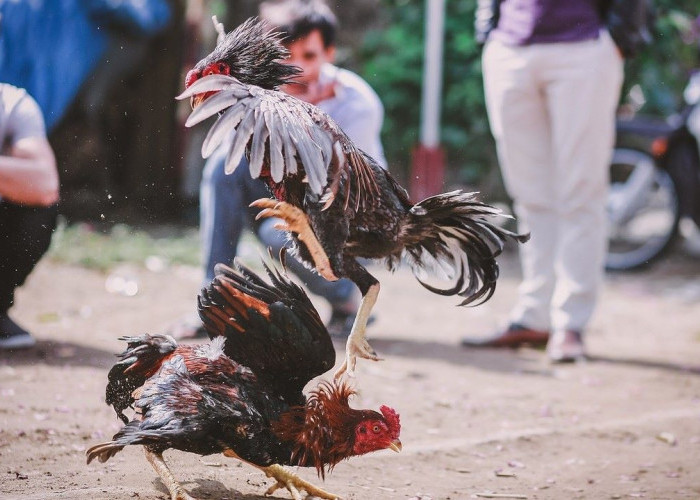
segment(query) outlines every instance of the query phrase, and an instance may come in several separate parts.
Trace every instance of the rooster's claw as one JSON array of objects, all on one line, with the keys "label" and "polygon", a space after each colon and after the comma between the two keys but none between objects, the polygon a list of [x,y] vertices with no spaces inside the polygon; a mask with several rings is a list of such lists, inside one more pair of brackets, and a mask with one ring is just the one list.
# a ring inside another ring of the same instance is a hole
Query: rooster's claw
[{"label": "rooster's claw", "polygon": [[346,346],[346,357],[343,363],[333,376],[336,381],[346,373],[350,377],[354,377],[357,360],[358,357],[375,361],[380,361],[384,358],[380,358],[363,335],[354,336],[352,333],[348,338]]},{"label": "rooster's claw", "polygon": [[276,200],[267,198],[263,198],[255,201],[250,204],[251,207],[263,208],[256,216],[256,220],[261,218],[274,217],[281,218],[284,222],[275,224],[274,228],[298,234],[296,238],[306,246],[314,262],[315,267],[318,273],[328,281],[337,281],[338,277],[334,274],[328,257],[313,231],[309,223],[307,215],[299,208],[286,202]]}]

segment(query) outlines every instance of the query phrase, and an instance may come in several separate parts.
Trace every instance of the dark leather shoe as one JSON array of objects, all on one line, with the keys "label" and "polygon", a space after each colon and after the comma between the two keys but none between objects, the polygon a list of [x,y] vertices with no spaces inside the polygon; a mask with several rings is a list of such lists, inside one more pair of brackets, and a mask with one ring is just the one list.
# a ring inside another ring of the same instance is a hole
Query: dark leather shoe
[{"label": "dark leather shoe", "polygon": [[7,349],[7,350],[28,348],[34,346],[36,343],[35,339],[25,330],[16,323],[5,314],[0,314],[0,350]]},{"label": "dark leather shoe", "polygon": [[537,346],[545,346],[549,339],[549,332],[540,330],[531,329],[519,324],[510,324],[506,331],[502,331],[491,337],[483,338],[477,338],[467,337],[463,338],[461,342],[462,346],[469,347],[511,348],[517,348],[524,345]]},{"label": "dark leather shoe", "polygon": [[567,330],[565,331],[555,331],[548,343],[546,348],[548,356],[552,362],[559,363],[573,362],[585,359],[585,348],[582,339],[581,331]]}]

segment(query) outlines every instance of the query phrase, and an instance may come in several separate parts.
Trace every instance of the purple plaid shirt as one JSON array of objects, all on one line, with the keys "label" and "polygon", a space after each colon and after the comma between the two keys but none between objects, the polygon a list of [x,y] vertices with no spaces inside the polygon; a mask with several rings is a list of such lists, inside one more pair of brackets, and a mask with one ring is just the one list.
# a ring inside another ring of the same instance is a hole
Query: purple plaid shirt
[{"label": "purple plaid shirt", "polygon": [[491,32],[491,37],[509,45],[526,45],[540,43],[573,42],[597,38],[603,23],[599,15],[597,0],[503,0],[500,5],[500,14],[497,27]]}]

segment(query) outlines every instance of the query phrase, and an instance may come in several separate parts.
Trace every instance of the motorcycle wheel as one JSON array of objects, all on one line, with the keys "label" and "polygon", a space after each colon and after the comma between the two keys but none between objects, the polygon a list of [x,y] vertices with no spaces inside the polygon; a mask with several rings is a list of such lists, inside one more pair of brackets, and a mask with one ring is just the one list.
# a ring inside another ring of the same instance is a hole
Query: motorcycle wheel
[{"label": "motorcycle wheel", "polygon": [[610,165],[610,189],[607,206],[609,228],[608,239],[608,250],[606,258],[606,270],[631,270],[645,266],[657,259],[667,250],[677,235],[680,216],[679,200],[675,184],[667,171],[657,167],[653,157],[648,153],[634,149],[616,148]]}]

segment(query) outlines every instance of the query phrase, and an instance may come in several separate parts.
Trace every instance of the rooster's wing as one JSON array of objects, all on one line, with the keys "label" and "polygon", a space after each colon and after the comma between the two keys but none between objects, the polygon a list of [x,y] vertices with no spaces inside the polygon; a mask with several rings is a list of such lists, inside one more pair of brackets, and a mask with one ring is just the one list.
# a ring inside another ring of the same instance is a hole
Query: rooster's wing
[{"label": "rooster's wing", "polygon": [[97,456],[103,462],[125,446],[138,444],[148,446],[157,452],[172,448],[204,455],[232,450],[245,461],[265,466],[280,461],[278,441],[269,426],[270,420],[286,405],[263,391],[256,378],[247,367],[243,367],[222,354],[223,336],[209,343],[185,348],[164,359],[158,369],[134,394],[133,405],[138,416],[126,424],[113,438],[112,442],[92,448],[88,453],[88,462]]},{"label": "rooster's wing", "polygon": [[211,127],[202,145],[202,155],[207,159],[226,138],[233,136],[225,163],[226,173],[232,173],[248,148],[250,175],[257,179],[267,169],[273,182],[278,183],[291,176],[296,176],[308,183],[313,202],[317,200],[327,206],[334,200],[342,183],[347,185],[344,202],[349,203],[351,193],[357,209],[368,204],[379,192],[371,164],[377,163],[357,148],[331,117],[317,107],[277,90],[269,90],[243,83],[231,76],[218,74],[203,77],[188,88],[177,99],[182,99],[212,92],[216,93],[196,107],[186,122],[186,126],[191,127],[220,112],[217,120]]},{"label": "rooster's wing", "polygon": [[199,312],[210,337],[226,336],[225,352],[231,359],[251,369],[258,379],[268,384],[290,404],[298,404],[303,401],[302,389],[312,378],[328,371],[335,364],[335,352],[330,336],[313,305],[304,291],[284,274],[273,268],[264,266],[272,284],[268,283],[252,271],[237,262],[233,268],[220,264],[216,268],[217,275],[209,286],[203,289],[198,300]]}]

